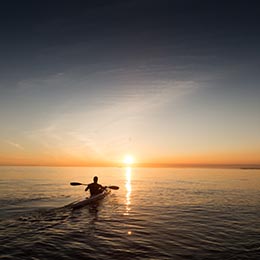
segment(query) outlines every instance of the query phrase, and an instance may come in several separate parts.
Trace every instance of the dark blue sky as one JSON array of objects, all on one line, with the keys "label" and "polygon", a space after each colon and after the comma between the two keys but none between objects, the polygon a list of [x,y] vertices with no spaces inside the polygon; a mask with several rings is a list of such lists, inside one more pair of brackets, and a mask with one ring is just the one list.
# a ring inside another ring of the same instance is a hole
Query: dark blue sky
[{"label": "dark blue sky", "polygon": [[153,1],[135,1],[9,1],[1,2],[1,9],[0,26],[1,32],[1,71],[13,74],[15,80],[32,74],[32,68],[35,75],[43,75],[90,63],[111,63],[107,66],[125,66],[134,68],[150,59],[157,61],[163,59],[166,65],[173,64],[184,66],[194,62],[192,58],[207,57],[203,64],[199,63],[197,69],[204,70],[203,66],[224,66],[228,63],[234,65],[239,62],[246,63],[254,68],[259,59],[259,51],[260,31],[259,4],[255,1]]},{"label": "dark blue sky", "polygon": [[[233,151],[245,148],[248,156],[259,152],[257,133],[260,127],[259,117],[260,105],[259,69],[260,65],[260,9],[258,1],[217,1],[185,0],[133,1],[0,1],[0,109],[1,125],[0,136],[3,145],[2,160],[11,160],[12,148],[20,147],[17,157],[29,159],[34,150],[64,150],[64,146],[58,137],[71,138],[71,143],[67,145],[68,149],[77,142],[85,143],[84,147],[76,148],[88,157],[115,159],[125,150],[133,151],[144,160],[156,159],[156,153],[151,152],[153,142],[163,150],[161,157],[170,161],[176,158],[208,153],[233,155]],[[174,138],[170,132],[177,133]],[[195,132],[187,131],[192,127]],[[45,138],[46,142],[39,142]]]}]

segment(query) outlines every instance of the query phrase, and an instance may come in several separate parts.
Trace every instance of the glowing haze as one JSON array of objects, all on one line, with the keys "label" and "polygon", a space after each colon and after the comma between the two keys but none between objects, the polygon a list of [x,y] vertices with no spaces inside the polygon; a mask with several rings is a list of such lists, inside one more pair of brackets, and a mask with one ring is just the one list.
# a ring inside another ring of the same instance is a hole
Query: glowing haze
[{"label": "glowing haze", "polygon": [[147,166],[170,165],[223,165],[237,164],[255,165],[260,164],[260,72],[260,30],[256,2],[234,1],[172,1],[51,1],[17,1],[1,4],[0,27],[1,38],[0,49],[0,165],[118,165],[123,163],[124,154],[131,154],[135,164]]}]

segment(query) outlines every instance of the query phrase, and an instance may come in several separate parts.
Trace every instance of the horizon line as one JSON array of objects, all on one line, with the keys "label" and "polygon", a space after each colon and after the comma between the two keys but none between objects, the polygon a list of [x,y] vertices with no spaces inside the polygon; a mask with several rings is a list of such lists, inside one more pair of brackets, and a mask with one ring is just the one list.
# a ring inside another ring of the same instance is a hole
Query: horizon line
[{"label": "horizon line", "polygon": [[241,163],[227,163],[223,164],[219,163],[207,163],[203,164],[187,163],[136,163],[129,165],[122,163],[106,163],[94,164],[96,163],[90,164],[67,164],[69,165],[63,164],[37,164],[39,163],[31,164],[18,164],[0,163],[0,167],[91,167],[98,167],[102,168],[103,167],[120,168],[124,167],[139,168],[230,168],[253,169],[260,169],[260,163],[253,164]]}]

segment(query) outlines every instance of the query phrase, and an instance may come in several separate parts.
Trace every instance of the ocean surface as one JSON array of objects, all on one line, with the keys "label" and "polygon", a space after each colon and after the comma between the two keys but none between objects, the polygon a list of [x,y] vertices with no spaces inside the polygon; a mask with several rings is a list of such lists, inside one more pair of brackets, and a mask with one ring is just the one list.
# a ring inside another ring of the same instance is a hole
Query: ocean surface
[{"label": "ocean surface", "polygon": [[[0,259],[103,259],[211,259],[259,259],[260,253],[260,170],[225,169],[195,169],[189,168],[177,169],[114,168],[81,168],[23,167],[0,167]],[[99,176],[99,182],[104,185],[117,185],[121,189],[115,190],[95,207],[89,206],[73,211],[64,206],[74,201],[85,197],[84,186],[70,186],[70,182],[75,181],[85,183],[90,183],[95,175]]]}]

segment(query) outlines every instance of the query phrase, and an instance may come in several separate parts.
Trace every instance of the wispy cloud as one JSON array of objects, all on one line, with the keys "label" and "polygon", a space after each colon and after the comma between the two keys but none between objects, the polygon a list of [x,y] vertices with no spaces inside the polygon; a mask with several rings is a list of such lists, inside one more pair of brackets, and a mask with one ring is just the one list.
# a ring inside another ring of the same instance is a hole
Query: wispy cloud
[{"label": "wispy cloud", "polygon": [[25,148],[18,143],[13,142],[13,141],[8,140],[4,141],[11,146],[16,148],[20,150],[25,150]]}]

